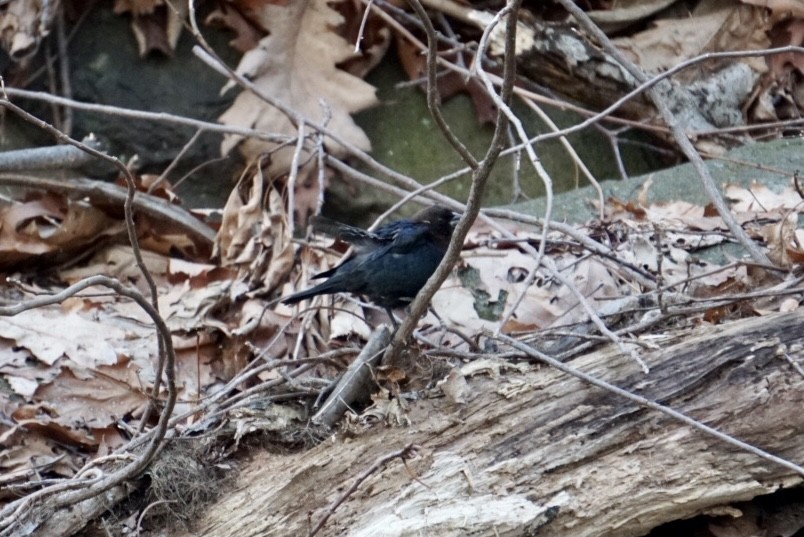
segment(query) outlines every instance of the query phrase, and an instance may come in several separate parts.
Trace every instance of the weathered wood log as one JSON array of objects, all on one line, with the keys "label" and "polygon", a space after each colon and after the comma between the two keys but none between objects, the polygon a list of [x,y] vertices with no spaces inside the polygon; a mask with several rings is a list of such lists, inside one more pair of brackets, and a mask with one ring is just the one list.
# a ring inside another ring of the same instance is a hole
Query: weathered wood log
[{"label": "weathered wood log", "polygon": [[[563,22],[545,20],[524,10],[520,14],[517,33],[516,58],[518,75],[550,90],[554,94],[596,110],[602,110],[619,101],[638,86],[632,75],[579,25],[571,18]],[[740,108],[751,95],[758,74],[745,63],[722,58],[715,60],[711,58],[704,65],[698,64],[669,79],[670,83],[659,83],[664,99],[681,126],[688,131],[709,131],[719,128],[742,125],[744,115]],[[648,31],[631,38],[618,38],[613,41],[629,60],[652,76],[669,70],[691,53],[680,45],[671,60],[662,53],[652,49],[644,50],[646,44],[655,45],[659,31]],[[492,21],[496,12],[472,7],[452,0],[422,0],[427,7],[455,18],[483,32]],[[620,103],[615,116],[651,124],[659,123],[655,110],[643,93]],[[728,14],[722,12],[724,27],[751,26],[764,17],[761,6],[744,5]],[[488,51],[491,57],[501,59],[504,48],[504,33],[500,24],[490,35]],[[667,35],[663,42],[665,48],[673,48],[674,38],[683,41],[673,30],[675,21],[667,19],[664,31]],[[609,9],[594,13],[595,22],[603,24]],[[643,22],[651,17],[643,10],[639,15]],[[731,40],[731,44],[739,49],[738,42]],[[753,48],[747,41],[742,48]],[[708,48],[702,48],[701,53],[713,51]],[[624,15],[618,8],[616,15]],[[708,38],[716,39],[704,31]]]},{"label": "weathered wood log", "polygon": [[[726,444],[659,413],[641,407],[549,368],[532,366],[523,371],[508,370],[495,377],[477,376],[468,379],[473,393],[466,405],[451,404],[442,396],[408,403],[409,428],[377,427],[356,438],[337,437],[301,454],[281,455],[264,453],[242,469],[237,487],[211,508],[192,530],[193,536],[302,536],[365,468],[382,456],[413,442],[422,445],[421,457],[408,463],[409,473],[400,462],[390,463],[366,480],[335,512],[318,536],[490,536],[537,535],[550,537],[637,536],[665,522],[684,518],[800,483],[803,476]],[[804,463],[804,379],[783,356],[803,360],[804,309],[793,313],[744,320],[720,326],[653,339],[662,349],[643,354],[652,371],[646,376],[632,360],[609,348],[572,361],[576,368],[669,406],[733,436],[796,463]]]}]

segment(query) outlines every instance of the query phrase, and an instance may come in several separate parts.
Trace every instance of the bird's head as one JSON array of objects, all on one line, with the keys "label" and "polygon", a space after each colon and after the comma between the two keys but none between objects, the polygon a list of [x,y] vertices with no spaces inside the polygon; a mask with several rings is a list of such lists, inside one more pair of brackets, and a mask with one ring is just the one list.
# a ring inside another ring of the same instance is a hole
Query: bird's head
[{"label": "bird's head", "polygon": [[425,208],[412,217],[412,221],[428,224],[431,232],[434,237],[445,240],[448,242],[462,214],[453,211],[442,206],[435,205]]}]

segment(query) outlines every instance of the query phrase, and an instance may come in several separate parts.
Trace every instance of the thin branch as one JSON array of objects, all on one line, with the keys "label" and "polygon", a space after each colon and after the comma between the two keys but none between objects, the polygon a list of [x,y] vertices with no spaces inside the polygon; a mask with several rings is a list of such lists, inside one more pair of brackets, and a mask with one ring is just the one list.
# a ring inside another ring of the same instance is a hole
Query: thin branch
[{"label": "thin branch", "polygon": [[350,365],[324,403],[312,419],[312,423],[322,425],[329,429],[333,427],[346,411],[359,397],[370,394],[374,389],[370,381],[378,361],[391,338],[390,331],[386,325],[380,325],[372,334],[360,354]]},{"label": "thin branch", "polygon": [[296,208],[295,205],[295,193],[297,180],[300,169],[300,161],[304,146],[305,138],[305,121],[300,121],[297,128],[297,138],[295,148],[293,153],[287,182],[288,204],[287,213],[288,211],[288,236],[294,237]]},{"label": "thin branch", "polygon": [[[583,174],[597,193],[599,206],[599,211],[598,215],[600,219],[604,219],[605,200],[602,188],[598,180],[597,180],[565,136],[560,136],[559,141],[563,148],[580,169]],[[543,111],[541,107],[537,106],[535,102],[524,98],[523,101],[547,126],[551,131],[556,132],[560,130],[550,116]]]},{"label": "thin branch", "polygon": [[409,4],[417,15],[424,28],[427,38],[427,56],[426,60],[427,84],[426,94],[428,110],[436,122],[444,137],[453,148],[469,167],[474,170],[480,165],[471,153],[452,131],[442,114],[440,104],[440,98],[437,83],[437,61],[438,57],[436,33],[427,13],[419,0],[408,0]]},{"label": "thin branch", "polygon": [[308,537],[312,537],[321,530],[324,525],[329,518],[342,503],[351,496],[364,481],[374,473],[393,459],[400,458],[403,462],[416,456],[417,452],[421,449],[418,445],[411,443],[401,449],[387,454],[379,458],[357,478],[353,484],[346,490],[329,506],[324,514],[315,526],[308,532]]},{"label": "thin branch", "polygon": [[[72,86],[70,76],[70,70],[68,49],[67,45],[68,41],[66,30],[65,15],[65,8],[64,4],[59,4],[57,10],[56,21],[58,56],[59,77],[61,82],[61,94],[68,98],[72,97]],[[63,110],[62,129],[65,134],[71,135],[73,123],[73,109],[64,106]]]},{"label": "thin branch", "polygon": [[5,93],[11,97],[16,97],[68,107],[72,109],[145,121],[174,124],[217,133],[245,136],[276,143],[287,142],[290,136],[269,133],[252,129],[223,125],[216,123],[199,120],[173,114],[150,112],[115,106],[86,103],[62,97],[55,96],[48,93],[31,91],[6,86]]},{"label": "thin branch", "polygon": [[[63,170],[67,168],[77,168],[93,161],[95,157],[78,148],[68,145],[54,145],[48,146],[6,151],[0,152],[0,172],[15,172],[31,170]],[[101,145],[96,138],[89,136],[83,139],[82,143],[100,150]]]},{"label": "thin branch", "polygon": [[170,163],[162,172],[156,180],[149,187],[147,191],[150,194],[162,183],[167,180],[169,174],[173,171],[184,156],[198,140],[205,131],[202,129],[198,129],[188,141],[184,145],[173,160]]}]

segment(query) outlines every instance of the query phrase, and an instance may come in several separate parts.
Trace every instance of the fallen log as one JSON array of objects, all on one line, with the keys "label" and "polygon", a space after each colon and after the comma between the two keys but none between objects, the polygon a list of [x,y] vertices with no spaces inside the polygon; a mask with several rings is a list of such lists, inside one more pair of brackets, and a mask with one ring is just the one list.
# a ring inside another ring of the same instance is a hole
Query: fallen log
[{"label": "fallen log", "polygon": [[[336,501],[343,498],[317,536],[454,536],[537,535],[550,537],[637,536],[670,521],[684,519],[801,483],[804,476],[730,445],[668,417],[544,366],[529,365],[526,369],[504,369],[497,375],[468,377],[470,391],[463,405],[435,393],[407,403],[408,428],[376,426],[356,437],[340,434],[308,451],[285,455],[259,453],[240,473],[237,486],[208,510],[187,535],[229,537],[306,535]],[[804,411],[804,378],[788,360],[803,361],[804,310],[651,337],[661,348],[642,355],[651,372],[646,375],[633,360],[610,347],[571,361],[574,368],[670,407],[730,435],[797,464],[804,462]],[[373,462],[412,443],[421,446],[416,460],[383,464],[346,498],[340,497]]]}]

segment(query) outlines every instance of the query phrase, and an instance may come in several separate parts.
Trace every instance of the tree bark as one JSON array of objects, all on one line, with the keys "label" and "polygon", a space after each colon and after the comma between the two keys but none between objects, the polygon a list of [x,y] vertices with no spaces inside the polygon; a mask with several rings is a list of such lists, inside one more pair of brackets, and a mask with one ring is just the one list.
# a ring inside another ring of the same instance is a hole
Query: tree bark
[{"label": "tree bark", "polygon": [[[499,362],[499,375],[479,374],[468,378],[470,393],[467,404],[452,404],[438,392],[407,404],[408,428],[376,426],[355,437],[339,434],[306,452],[287,455],[259,454],[240,471],[239,485],[209,510],[188,535],[222,536],[304,536],[334,501],[377,459],[412,442],[423,446],[419,457],[407,463],[390,462],[363,482],[327,521],[319,536],[502,536],[537,535],[551,537],[638,536],[665,522],[689,517],[800,483],[803,476],[733,447],[656,412],[641,407],[550,368],[528,365],[520,370]],[[634,361],[609,348],[575,359],[572,365],[587,373],[671,407],[742,440],[794,462],[804,463],[804,411],[804,379],[783,356],[803,361],[804,309],[791,313],[748,319],[725,325],[650,338],[662,348],[642,355],[652,370],[646,376]]]}]

